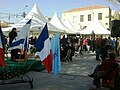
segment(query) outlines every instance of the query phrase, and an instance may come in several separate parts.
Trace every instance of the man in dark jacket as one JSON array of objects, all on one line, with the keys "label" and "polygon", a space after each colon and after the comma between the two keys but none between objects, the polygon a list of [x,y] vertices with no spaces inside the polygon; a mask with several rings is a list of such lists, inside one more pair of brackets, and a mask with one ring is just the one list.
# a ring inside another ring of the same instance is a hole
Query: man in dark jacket
[{"label": "man in dark jacket", "polygon": [[[17,35],[16,28],[13,28],[11,32],[9,34],[9,45],[10,45]],[[11,50],[11,60],[16,59],[14,58],[18,58],[18,55],[19,49],[15,49]]]},{"label": "man in dark jacket", "polygon": [[13,28],[11,32],[9,34],[9,44],[11,44],[14,39],[17,35],[16,28]]}]

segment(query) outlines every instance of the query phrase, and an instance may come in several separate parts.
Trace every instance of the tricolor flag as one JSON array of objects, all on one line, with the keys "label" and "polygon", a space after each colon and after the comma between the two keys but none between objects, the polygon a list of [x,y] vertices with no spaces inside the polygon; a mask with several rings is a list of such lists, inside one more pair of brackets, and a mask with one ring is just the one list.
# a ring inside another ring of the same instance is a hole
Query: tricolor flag
[{"label": "tricolor flag", "polygon": [[49,37],[47,24],[46,24],[41,32],[41,33],[38,38],[34,46],[35,46],[35,47],[39,53],[38,56],[39,54],[40,59],[46,68],[49,74],[52,70],[52,58],[51,45]]},{"label": "tricolor flag", "polygon": [[16,49],[21,49],[25,51],[27,51],[28,47],[28,42],[29,40],[28,39],[30,31],[31,19],[22,27],[22,28],[19,33],[19,34],[13,41],[9,46],[9,50]]},{"label": "tricolor flag", "polygon": [[5,42],[5,38],[1,29],[1,26],[0,29],[0,67],[1,65],[4,69],[5,65],[4,54],[4,48]]},{"label": "tricolor flag", "polygon": [[60,56],[60,46],[59,33],[56,33],[55,35],[51,40],[52,56],[52,71],[54,75],[55,75],[61,71],[61,67]]}]

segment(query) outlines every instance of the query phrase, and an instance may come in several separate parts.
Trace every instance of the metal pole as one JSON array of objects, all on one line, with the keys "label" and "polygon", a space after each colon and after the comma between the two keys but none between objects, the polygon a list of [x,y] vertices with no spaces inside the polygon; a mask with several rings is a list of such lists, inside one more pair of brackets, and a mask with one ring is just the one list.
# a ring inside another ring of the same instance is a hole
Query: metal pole
[{"label": "metal pole", "polygon": [[25,19],[26,14],[25,11],[28,6],[27,4],[24,8],[23,16]]}]

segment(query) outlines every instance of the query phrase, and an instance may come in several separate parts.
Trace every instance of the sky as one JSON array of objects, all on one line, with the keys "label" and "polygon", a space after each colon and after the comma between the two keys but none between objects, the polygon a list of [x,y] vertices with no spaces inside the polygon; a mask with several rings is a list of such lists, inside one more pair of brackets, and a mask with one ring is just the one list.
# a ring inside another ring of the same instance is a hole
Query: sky
[{"label": "sky", "polygon": [[[60,18],[61,16],[61,14],[66,11],[69,10],[76,8],[78,8],[88,6],[99,5],[110,6],[111,9],[116,10],[120,10],[120,9],[117,9],[120,7],[120,3],[118,3],[117,7],[110,2],[108,1],[110,0],[0,0],[1,4],[0,2],[0,20],[8,20],[10,22],[20,22],[18,21],[24,17],[19,16],[18,18],[15,18],[11,15],[10,19],[7,18],[9,18],[9,14],[13,14],[17,15],[16,14],[20,15],[25,11],[27,13],[31,10],[34,4],[36,3],[39,9],[44,16],[47,16],[52,17],[56,11]],[[114,1],[116,0],[111,0]],[[27,5],[28,7],[25,6]]]}]

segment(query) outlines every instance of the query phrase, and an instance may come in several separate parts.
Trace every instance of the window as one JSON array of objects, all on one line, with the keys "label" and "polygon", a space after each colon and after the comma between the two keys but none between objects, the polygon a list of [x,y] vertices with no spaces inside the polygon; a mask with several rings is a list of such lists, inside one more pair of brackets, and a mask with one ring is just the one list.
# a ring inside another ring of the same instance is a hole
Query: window
[{"label": "window", "polygon": [[88,17],[88,21],[91,21],[91,14],[89,14]]},{"label": "window", "polygon": [[98,19],[101,20],[102,20],[102,13],[98,13]]},{"label": "window", "polygon": [[73,23],[77,22],[76,21],[76,16],[73,16]]},{"label": "window", "polygon": [[84,20],[84,15],[80,15],[80,22],[83,22]]}]

